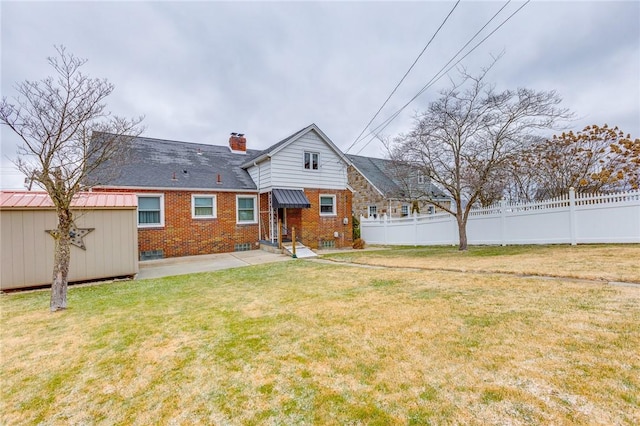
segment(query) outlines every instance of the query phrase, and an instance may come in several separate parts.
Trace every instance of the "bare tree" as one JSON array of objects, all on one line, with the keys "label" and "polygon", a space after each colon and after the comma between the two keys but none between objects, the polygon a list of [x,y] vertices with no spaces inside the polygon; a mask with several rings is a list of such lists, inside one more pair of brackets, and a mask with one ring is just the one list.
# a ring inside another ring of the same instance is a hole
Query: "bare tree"
[{"label": "bare tree", "polygon": [[[55,77],[48,77],[40,81],[24,81],[14,86],[19,95],[12,104],[4,96],[0,104],[0,121],[18,135],[22,144],[18,150],[17,168],[36,184],[46,190],[55,205],[58,222],[54,237],[56,241],[55,247],[50,308],[52,312],[67,308],[67,280],[71,255],[70,248],[70,232],[73,226],[72,202],[79,191],[99,182],[87,182],[88,175],[106,160],[119,157],[124,158],[124,153],[131,139],[143,130],[139,126],[143,118],[126,119],[111,115],[102,101],[114,91],[114,86],[105,79],[92,79],[81,73],[80,69],[87,61],[66,53],[65,47],[55,47],[59,56],[47,58],[55,73]],[[98,140],[91,141],[93,132],[103,132]]]},{"label": "bare tree", "polygon": [[452,197],[453,205],[431,201],[439,208],[455,216],[458,224],[460,250],[467,250],[466,224],[471,207],[478,203],[487,204],[501,197],[507,184],[508,168],[529,144],[536,131],[551,128],[560,121],[572,117],[568,110],[557,107],[562,99],[554,92],[538,92],[523,88],[498,92],[484,81],[490,68],[484,69],[476,78],[462,70],[460,82],[441,92],[440,98],[430,104],[426,111],[416,115],[414,128],[407,134],[401,135],[394,141],[391,157],[419,168]]},{"label": "bare tree", "polygon": [[593,125],[575,133],[570,131],[538,143],[520,159],[519,164],[530,172],[535,184],[534,198],[539,199],[556,197],[568,193],[570,186],[581,192],[605,192],[622,190],[637,189],[640,184],[640,139],[634,140],[616,127],[610,128],[606,124],[602,126]]}]

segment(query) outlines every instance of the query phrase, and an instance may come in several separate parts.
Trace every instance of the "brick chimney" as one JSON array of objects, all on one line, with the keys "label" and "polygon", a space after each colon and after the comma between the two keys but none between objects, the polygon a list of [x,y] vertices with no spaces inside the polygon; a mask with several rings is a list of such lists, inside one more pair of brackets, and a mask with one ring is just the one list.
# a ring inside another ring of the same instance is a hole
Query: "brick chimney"
[{"label": "brick chimney", "polygon": [[242,133],[238,133],[232,132],[229,141],[229,147],[232,152],[239,153],[246,153],[246,139]]}]

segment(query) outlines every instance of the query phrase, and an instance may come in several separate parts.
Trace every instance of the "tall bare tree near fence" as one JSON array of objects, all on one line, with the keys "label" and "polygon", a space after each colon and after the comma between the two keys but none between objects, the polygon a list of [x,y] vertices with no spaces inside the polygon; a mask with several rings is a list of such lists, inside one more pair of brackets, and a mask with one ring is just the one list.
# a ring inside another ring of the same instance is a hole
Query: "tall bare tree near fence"
[{"label": "tall bare tree near fence", "polygon": [[[509,165],[525,151],[539,130],[552,128],[562,121],[571,118],[569,110],[558,107],[562,99],[553,91],[536,91],[524,88],[499,92],[491,85],[486,82],[488,72],[493,64],[475,77],[462,70],[460,74],[460,81],[441,92],[441,96],[430,104],[426,111],[416,115],[414,128],[408,133],[398,136],[391,146],[391,159],[409,164],[429,177],[452,197],[453,206],[431,200],[432,204],[456,217],[459,234],[459,250],[467,250],[466,222],[471,208],[474,204],[489,204],[500,198],[507,183]],[[429,194],[424,194],[424,199],[429,199]]]},{"label": "tall bare tree near fence", "polygon": [[[18,94],[12,103],[4,96],[0,104],[0,122],[10,128],[19,138],[22,144],[18,149],[17,168],[34,183],[46,190],[55,205],[58,222],[54,237],[56,241],[50,305],[51,312],[67,308],[67,280],[71,255],[70,232],[73,226],[72,201],[78,192],[91,186],[107,182],[88,181],[89,174],[107,160],[120,159],[125,160],[128,143],[143,130],[140,126],[143,117],[128,119],[116,116],[107,111],[104,99],[114,91],[114,86],[105,79],[90,78],[79,70],[87,61],[66,52],[65,47],[56,47],[57,57],[48,57],[48,62],[55,72],[55,77],[48,77],[40,81],[26,81],[16,84],[15,89]],[[101,132],[100,138],[92,141],[93,132]]]}]

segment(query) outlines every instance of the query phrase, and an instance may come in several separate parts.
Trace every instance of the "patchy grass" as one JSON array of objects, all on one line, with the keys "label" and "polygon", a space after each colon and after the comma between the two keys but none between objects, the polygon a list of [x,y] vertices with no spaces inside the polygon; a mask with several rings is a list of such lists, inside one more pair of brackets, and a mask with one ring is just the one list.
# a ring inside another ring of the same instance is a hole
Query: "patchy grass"
[{"label": "patchy grass", "polygon": [[[0,424],[210,424],[249,425],[276,424],[361,425],[490,424],[638,424],[640,420],[640,289],[558,280],[544,280],[514,276],[434,271],[361,268],[296,261],[179,277],[70,288],[68,311],[54,314],[48,313],[48,292],[2,294]],[[413,258],[400,256],[392,262]]]},{"label": "patchy grass", "polygon": [[333,253],[323,256],[334,260],[381,266],[404,267],[439,270],[498,272],[526,275],[536,275],[558,277],[591,279],[607,281],[616,281],[640,283],[640,244],[626,244],[622,245],[581,245],[575,246],[563,245],[499,246],[470,246],[467,251],[459,251],[455,246],[401,247],[370,251],[352,251],[345,253]]}]

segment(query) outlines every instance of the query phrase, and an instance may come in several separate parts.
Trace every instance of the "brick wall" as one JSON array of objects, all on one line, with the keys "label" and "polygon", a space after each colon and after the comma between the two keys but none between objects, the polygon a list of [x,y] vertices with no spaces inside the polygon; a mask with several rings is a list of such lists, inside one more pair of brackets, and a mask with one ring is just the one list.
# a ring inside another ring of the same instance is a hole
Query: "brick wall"
[{"label": "brick wall", "polygon": [[[94,189],[98,191],[132,192],[138,194],[164,194],[164,227],[152,228],[138,228],[138,246],[139,252],[162,250],[164,258],[205,254],[233,252],[236,244],[250,244],[252,249],[257,248],[258,236],[258,224],[236,224],[236,193],[230,192],[200,191],[170,191],[148,190],[106,189]],[[312,205],[310,209],[300,209],[298,214],[293,208],[288,213],[292,219],[299,214],[299,228],[302,228],[302,235],[298,234],[298,238],[306,245],[313,248],[318,248],[322,240],[333,241],[335,247],[350,247],[352,243],[352,232],[351,209],[352,195],[350,190],[330,190],[306,189],[305,192]],[[193,219],[191,210],[192,194],[216,195],[217,215],[216,219]],[[337,216],[319,216],[319,194],[336,195]],[[261,194],[260,203],[264,224],[268,223],[268,194]],[[343,218],[348,218],[348,225],[343,225]],[[263,234],[268,235],[267,230],[263,228]],[[339,232],[338,238],[334,236],[334,232]],[[239,195],[252,195],[243,192]]]},{"label": "brick wall", "polygon": [[[322,241],[332,241],[336,248],[347,247],[351,247],[352,243],[352,221],[351,217],[352,203],[352,193],[348,190],[305,189],[304,191],[311,204],[311,208],[301,210],[302,216],[302,234],[301,239],[304,244],[312,248],[318,248]],[[336,195],[336,216],[320,216],[320,194],[325,195]],[[344,218],[347,218],[347,224],[342,223]],[[338,237],[333,236],[335,232],[338,232]]]},{"label": "brick wall", "polygon": [[[152,228],[138,228],[138,240],[139,252],[157,250],[162,250],[165,258],[215,253],[234,252],[236,244],[244,244],[249,243],[252,249],[257,248],[258,234],[258,224],[236,224],[236,193],[207,191],[165,191],[151,190],[129,191],[117,189],[118,192],[133,192],[137,194],[164,194],[164,227]],[[217,212],[217,217],[213,219],[193,219],[191,209],[191,194],[210,194],[216,196]],[[245,193],[241,195],[251,195]]]}]

